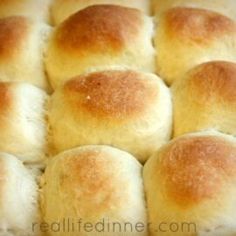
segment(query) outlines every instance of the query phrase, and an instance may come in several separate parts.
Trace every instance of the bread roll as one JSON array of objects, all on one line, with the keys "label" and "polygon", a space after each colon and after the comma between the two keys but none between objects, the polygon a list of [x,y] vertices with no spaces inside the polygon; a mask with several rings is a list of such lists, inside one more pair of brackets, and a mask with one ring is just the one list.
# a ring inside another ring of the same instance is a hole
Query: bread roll
[{"label": "bread roll", "polygon": [[39,217],[38,212],[37,197],[37,186],[35,182],[33,177],[16,157],[5,153],[0,153],[0,165],[1,175],[0,182],[1,186],[0,197],[0,234],[5,236],[10,235],[28,236],[35,235],[32,229],[32,224],[38,222]]},{"label": "bread roll", "polygon": [[178,136],[187,133],[209,129],[217,129],[225,133],[236,135],[236,126],[235,122],[236,118],[236,93],[235,89],[236,83],[236,65],[235,63],[220,61],[215,61],[202,64],[188,72],[185,77],[175,82],[172,89],[173,93],[174,113],[174,136]]},{"label": "bread roll", "polygon": [[119,5],[127,7],[136,8],[148,14],[149,12],[149,1],[145,0],[128,0],[130,1],[124,0],[86,0],[88,1],[80,0],[54,0],[52,6],[52,16],[54,24],[58,25],[58,24],[62,22],[71,15],[80,10],[93,5],[106,4]]},{"label": "bread roll", "polygon": [[235,42],[236,38],[236,25],[234,21],[227,17],[211,11],[201,9],[197,9],[176,7],[169,10],[161,15],[156,34],[155,41],[157,53],[157,72],[170,84],[175,80],[181,77],[190,69],[199,64],[214,60],[219,60],[236,61],[236,46]]},{"label": "bread roll", "polygon": [[174,235],[179,236],[194,236],[198,235],[221,236],[232,236],[236,234],[236,225],[235,221],[236,215],[236,147],[236,139],[231,136],[212,131],[208,133],[199,133],[186,135],[173,140],[162,148],[154,155],[149,159],[144,168],[144,181],[146,192],[151,236],[160,235],[170,236]]},{"label": "bread roll", "polygon": [[48,22],[50,22],[49,9],[50,4],[51,0],[0,0],[0,18],[17,15],[20,16],[26,16],[36,20]]},{"label": "bread roll", "polygon": [[154,71],[154,50],[151,39],[153,27],[152,22],[150,17],[146,16],[136,9],[127,8],[119,6],[105,5],[92,6],[80,11],[73,15],[60,25],[56,29],[50,40],[46,60],[46,65],[51,84],[54,88],[70,78],[81,74],[97,70],[104,70],[118,68],[128,68],[137,69],[145,71]]},{"label": "bread roll", "polygon": [[0,19],[0,81],[19,81],[28,82],[33,84],[44,89],[48,89],[48,83],[45,75],[43,63],[43,59],[44,41],[45,41],[49,31],[50,30],[48,26],[42,23],[37,22],[25,17],[21,16],[12,16],[6,18]]},{"label": "bread roll", "polygon": [[[142,167],[130,154],[108,146],[88,146],[74,149],[60,154],[49,161],[44,175],[42,181],[42,206],[44,221],[50,225],[54,222],[58,222],[62,225],[65,222],[71,225],[74,221],[74,230],[69,230],[65,231],[61,228],[57,233],[49,229],[47,232],[49,236],[59,235],[62,236],[94,236],[98,235],[111,236],[125,235],[146,236],[145,228],[144,226],[142,233],[128,227],[126,233],[123,225],[127,222],[133,226],[140,222],[146,226],[146,212],[144,198],[142,178]],[[83,224],[88,223],[93,226],[88,232]],[[112,227],[114,222],[120,223],[120,227]],[[105,222],[104,229],[105,230],[101,231],[101,222]],[[100,226],[96,226],[100,221]]]},{"label": "bread roll", "polygon": [[234,10],[236,6],[236,4],[235,0],[164,0],[166,1],[158,0],[152,0],[152,10],[154,14],[160,14],[166,10],[170,9],[170,8],[179,6],[183,7],[200,8],[215,11],[222,14],[230,17],[234,19],[236,19],[236,15]]},{"label": "bread roll", "polygon": [[0,151],[11,153],[15,155],[23,161],[32,163],[43,160],[45,156],[46,142],[46,137],[45,104],[47,97],[45,92],[31,85],[22,83],[15,83],[1,82],[0,87]]},{"label": "bread roll", "polygon": [[56,153],[75,147],[92,144],[103,144],[115,146],[131,153],[141,161],[145,161],[156,149],[169,140],[172,127],[172,104],[169,91],[162,81],[156,76],[152,74],[141,73],[133,71],[103,71],[80,76],[68,81],[62,86],[56,90],[51,99],[49,107],[49,122],[51,127],[50,144],[51,148]]}]

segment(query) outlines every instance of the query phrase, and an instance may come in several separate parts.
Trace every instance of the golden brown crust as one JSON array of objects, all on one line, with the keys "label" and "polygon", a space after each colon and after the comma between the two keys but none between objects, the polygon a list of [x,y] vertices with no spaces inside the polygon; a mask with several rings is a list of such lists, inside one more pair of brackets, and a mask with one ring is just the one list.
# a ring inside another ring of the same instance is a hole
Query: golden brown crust
[{"label": "golden brown crust", "polygon": [[236,175],[236,147],[221,138],[206,136],[204,137],[181,138],[168,146],[168,149],[164,151],[161,167],[161,172],[167,188],[168,196],[178,205],[184,208],[215,197],[220,190],[225,181],[229,178]]},{"label": "golden brown crust", "polygon": [[20,2],[17,0],[0,0],[0,6],[3,5],[3,6],[15,4]]},{"label": "golden brown crust", "polygon": [[6,112],[10,107],[11,101],[12,100],[11,97],[11,93],[10,89],[11,83],[5,82],[1,82],[0,85],[0,114],[2,114]]},{"label": "golden brown crust", "polygon": [[86,76],[81,76],[67,82],[64,87],[67,100],[68,99],[73,98],[80,98],[74,100],[76,105],[79,109],[83,108],[88,112],[101,117],[107,117],[120,118],[134,115],[145,110],[152,99],[157,95],[158,91],[145,81],[145,79],[141,79],[139,72],[129,71],[107,71],[105,72],[98,72],[89,74]]},{"label": "golden brown crust", "polygon": [[[102,173],[106,173],[107,164],[104,167],[104,152],[103,154],[99,152],[90,150],[83,153],[79,154],[79,158],[75,156],[73,158],[69,158],[62,163],[65,167],[65,173],[61,175],[61,182],[62,187],[68,187],[68,185],[70,189],[75,189],[78,184],[83,188],[87,190],[86,195],[92,195],[97,193],[99,191],[106,190],[106,186],[108,189],[107,183],[110,179],[104,179]],[[73,183],[69,177],[70,175],[73,176]],[[69,170],[68,172],[67,167]]]},{"label": "golden brown crust", "polygon": [[236,103],[236,65],[235,63],[220,61],[216,61],[214,62],[204,63],[197,67],[189,73],[189,77],[186,81],[189,85],[190,91],[195,91],[199,96],[199,100],[205,101],[208,100],[208,101],[212,99]]},{"label": "golden brown crust", "polygon": [[74,14],[61,25],[57,30],[55,36],[55,41],[58,47],[62,48],[66,51],[70,51],[72,53],[82,53],[88,51],[98,52],[102,49],[108,50],[108,48],[114,53],[121,50],[126,44],[128,42],[132,41],[134,37],[138,34],[142,20],[142,15],[138,10],[112,5],[98,5],[96,6],[91,6]]},{"label": "golden brown crust", "polygon": [[5,60],[6,58],[10,58],[16,54],[21,46],[24,42],[25,36],[27,33],[29,29],[29,23],[27,19],[27,18],[20,16],[11,16],[13,17],[8,17],[0,19],[0,60]]},{"label": "golden brown crust", "polygon": [[201,44],[207,43],[213,39],[221,36],[222,35],[234,33],[236,32],[236,24],[229,18],[220,14],[206,10],[202,9],[186,8],[180,7],[172,8],[165,13],[165,18],[166,30],[170,38],[176,37],[187,42],[193,42]]},{"label": "golden brown crust", "polygon": [[[90,198],[93,202],[91,207],[96,203],[96,212],[102,212],[112,206],[113,206],[115,202],[118,207],[121,201],[116,197],[116,193],[120,191],[120,187],[115,183],[119,181],[116,174],[111,170],[115,169],[114,164],[109,157],[107,153],[100,151],[87,150],[82,153],[78,154],[78,156],[74,156],[63,160],[62,165],[62,170],[60,176],[60,181],[61,187],[66,193],[67,189],[72,195],[71,197],[75,197],[80,202]],[[86,211],[90,214],[94,209],[87,209]],[[80,186],[80,191],[77,191],[78,186]],[[88,204],[85,208],[90,208]]]}]

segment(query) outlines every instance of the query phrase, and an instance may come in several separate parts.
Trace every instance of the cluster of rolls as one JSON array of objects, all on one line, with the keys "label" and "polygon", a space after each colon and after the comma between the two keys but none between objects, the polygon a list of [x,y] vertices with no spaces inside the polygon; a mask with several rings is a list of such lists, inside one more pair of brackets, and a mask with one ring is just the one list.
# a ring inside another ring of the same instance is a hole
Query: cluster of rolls
[{"label": "cluster of rolls", "polygon": [[82,236],[111,235],[144,236],[173,235],[186,236],[206,235],[232,236],[236,234],[236,114],[236,17],[234,0],[131,0],[0,0],[0,236]]}]

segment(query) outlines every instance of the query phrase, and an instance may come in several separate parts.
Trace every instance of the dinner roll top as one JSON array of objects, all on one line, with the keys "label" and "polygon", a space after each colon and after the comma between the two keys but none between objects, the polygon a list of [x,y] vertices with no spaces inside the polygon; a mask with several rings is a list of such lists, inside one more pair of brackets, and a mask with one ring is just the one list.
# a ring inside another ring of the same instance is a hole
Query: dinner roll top
[{"label": "dinner roll top", "polygon": [[152,12],[155,14],[160,14],[169,9],[175,7],[181,7],[200,8],[215,11],[222,14],[230,17],[231,18],[236,19],[236,15],[234,10],[236,5],[234,0],[212,0],[208,1],[204,0],[165,0],[166,1],[158,0],[152,0],[151,2],[152,8]]},{"label": "dinner roll top", "polygon": [[152,22],[150,17],[146,16],[139,11],[135,9],[112,5],[95,5],[87,8],[76,13],[67,19],[67,20],[57,27],[49,42],[48,50],[46,58],[46,65],[51,84],[54,88],[70,78],[86,72],[98,70],[105,70],[113,68],[130,68],[148,71],[154,71],[154,50],[152,44],[151,38],[153,27]]},{"label": "dinner roll top", "polygon": [[131,71],[105,71],[101,72],[95,72],[77,77],[68,81],[62,86],[56,90],[51,99],[49,110],[49,122],[51,127],[50,146],[56,153],[78,146],[93,144],[105,144],[114,146],[125,150],[133,154],[141,161],[145,161],[153,152],[170,138],[172,122],[172,104],[169,90],[160,79],[156,75]]},{"label": "dinner roll top", "polygon": [[[179,231],[174,233],[177,235],[234,235],[236,232],[235,216],[236,176],[236,143],[235,138],[227,135],[212,131],[211,132],[191,134],[175,139],[165,146],[157,153],[151,157],[144,167],[144,180],[147,198],[149,213],[149,221],[152,222],[150,230],[153,235],[162,235],[163,232],[155,233],[155,227],[158,222],[164,222],[170,226],[174,221],[179,227]],[[184,222],[189,223],[188,227],[181,228]],[[168,231],[163,235],[173,235],[173,231]]]},{"label": "dinner roll top", "polygon": [[200,9],[177,7],[169,10],[162,14],[157,28],[155,40],[157,55],[157,72],[170,84],[181,77],[190,69],[199,64],[214,60],[222,60],[235,61],[236,59],[235,55],[236,49],[235,45],[236,31],[236,25],[234,21],[227,17],[211,11]]},{"label": "dinner roll top", "polygon": [[3,235],[7,235],[11,233],[11,235],[34,235],[34,232],[32,232],[32,224],[38,221],[39,217],[38,212],[37,197],[37,186],[35,182],[33,177],[29,172],[17,158],[11,155],[4,153],[0,153],[0,166],[1,172],[0,189],[1,187],[0,196],[0,230]]},{"label": "dinner roll top", "polygon": [[42,23],[34,21],[28,18],[21,16],[13,16],[0,19],[0,81],[16,81],[27,82],[35,85],[44,89],[48,89],[48,83],[45,75],[43,63],[43,56],[44,44],[46,40],[48,34],[50,30],[48,26]]},{"label": "dinner roll top", "polygon": [[209,129],[217,129],[223,132],[235,135],[236,133],[236,127],[235,123],[236,117],[236,93],[235,89],[236,83],[236,64],[234,63],[222,61],[215,61],[202,64],[188,72],[184,77],[173,84],[172,93],[173,91],[174,115],[174,136],[178,136],[185,133]]},{"label": "dinner roll top", "polygon": [[[124,233],[123,229],[112,229],[112,223],[117,222],[122,226],[126,222],[133,224],[140,222],[146,223],[146,215],[142,179],[141,175],[142,167],[130,154],[108,146],[85,146],[87,147],[78,148],[67,151],[56,156],[49,161],[44,175],[42,181],[42,208],[44,220],[49,224],[53,222],[61,222],[65,219],[76,222],[80,221],[81,225],[80,232],[77,224],[74,231],[66,232],[60,231],[60,236],[91,235],[101,235],[94,227],[96,223],[104,220],[106,225],[103,234],[108,235],[147,235],[144,231],[140,233],[128,230]],[[88,221],[94,226],[90,232],[86,232],[82,225]],[[52,236],[58,233],[48,232]],[[106,226],[110,223],[110,229]]]},{"label": "dinner roll top", "polygon": [[54,0],[52,4],[52,14],[53,22],[56,26],[57,25],[62,22],[67,18],[78,11],[83,9],[89,6],[96,5],[107,4],[118,5],[138,9],[148,14],[149,12],[149,1],[143,0],[128,0],[130,1],[122,0],[90,0],[86,1],[82,0]]},{"label": "dinner roll top", "polygon": [[49,22],[50,20],[49,12],[49,8],[51,0],[4,0],[0,0],[0,18],[2,18],[12,16],[25,16],[36,20],[39,21]]},{"label": "dinner roll top", "polygon": [[0,137],[0,151],[11,153],[15,155],[24,162],[37,162],[44,159],[46,150],[46,139],[45,105],[47,98],[46,93],[38,88],[28,84],[20,83],[0,82],[0,130],[1,128]]}]

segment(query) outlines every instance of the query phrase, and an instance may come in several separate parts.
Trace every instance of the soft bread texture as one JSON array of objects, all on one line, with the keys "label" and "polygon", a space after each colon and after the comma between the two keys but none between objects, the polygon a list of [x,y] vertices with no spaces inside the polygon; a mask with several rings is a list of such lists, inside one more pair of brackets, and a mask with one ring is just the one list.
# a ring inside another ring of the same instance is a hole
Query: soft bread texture
[{"label": "soft bread texture", "polygon": [[176,7],[168,10],[160,16],[155,38],[155,41],[157,53],[157,71],[169,84],[181,77],[190,69],[199,64],[214,60],[219,60],[236,61],[236,46],[235,42],[236,38],[236,25],[234,21],[227,17],[211,11],[201,9],[197,9]]},{"label": "soft bread texture", "polygon": [[154,71],[155,57],[155,51],[152,44],[152,33],[153,27],[151,18],[142,14],[139,10],[113,5],[95,5],[87,8],[78,12],[70,17],[64,22],[56,28],[50,40],[46,57],[46,66],[51,84],[54,88],[70,78],[88,72],[98,70],[104,70],[118,68],[129,68],[147,71]]},{"label": "soft bread texture", "polygon": [[160,78],[153,74],[141,73],[133,71],[102,71],[80,76],[68,81],[62,86],[56,90],[51,99],[49,107],[49,122],[51,131],[49,139],[51,149],[56,153],[78,146],[93,144],[102,144],[111,145],[125,150],[131,153],[141,161],[145,161],[156,149],[169,140],[172,129],[172,103],[169,90],[165,85]]},{"label": "soft bread texture", "polygon": [[[173,236],[171,235],[186,236],[206,235],[213,236],[232,236],[236,234],[236,226],[235,222],[236,212],[235,206],[236,196],[236,139],[231,136],[212,131],[210,132],[190,134],[173,140],[162,148],[148,160],[144,167],[144,183],[146,192],[149,218],[151,236],[158,235],[162,235]],[[174,233],[168,230],[168,226],[174,222],[179,225],[179,231]],[[155,231],[158,222],[166,222],[164,229],[166,232]],[[187,226],[183,226],[183,222],[191,224]]]},{"label": "soft bread texture", "polygon": [[45,110],[47,98],[48,98],[45,92],[31,85],[23,83],[0,82],[0,87],[0,151],[11,153],[15,155],[24,162],[37,162],[42,160],[45,158],[46,146],[46,131]]},{"label": "soft bread texture", "polygon": [[85,0],[87,1],[81,0],[54,0],[52,6],[52,14],[53,22],[56,26],[57,25],[62,22],[67,18],[78,11],[83,9],[89,6],[95,5],[108,4],[117,5],[134,8],[138,9],[148,14],[149,14],[149,8],[150,10],[149,1],[143,0],[132,0],[126,1],[128,0]]},{"label": "soft bread texture", "polygon": [[0,81],[16,81],[27,82],[33,84],[46,90],[49,90],[49,85],[45,75],[43,59],[43,53],[46,40],[48,35],[50,31],[50,27],[45,24],[38,22],[22,16],[13,16],[0,19]]},{"label": "soft bread texture", "polygon": [[0,0],[0,18],[2,18],[10,16],[25,16],[34,19],[38,21],[50,22],[49,9],[51,0]]},{"label": "soft bread texture", "polygon": [[33,177],[30,173],[16,157],[5,153],[0,153],[0,208],[0,235],[5,236],[26,236],[37,235],[32,230],[32,223],[38,222],[39,218],[38,209],[38,202],[37,185]]},{"label": "soft bread texture", "polygon": [[[63,222],[64,218],[76,222],[81,221],[81,223],[89,222],[93,225],[104,219],[108,223],[119,222],[122,226],[126,221],[135,224],[142,221],[146,226],[146,214],[142,178],[142,167],[134,157],[123,151],[107,146],[88,146],[70,150],[60,154],[49,160],[45,173],[42,179],[42,199],[41,203],[44,221],[48,223],[57,222]],[[129,230],[120,232],[117,229],[113,231],[111,226],[109,233],[106,225],[104,232],[100,233],[95,230],[87,232],[81,227],[80,232],[76,226],[74,232],[60,232],[60,236],[85,236],[89,235],[93,236],[101,234],[105,236],[112,235],[116,236],[121,235],[137,235],[147,236],[146,232],[130,232]],[[59,234],[48,231],[48,235],[53,236]]]},{"label": "soft bread texture", "polygon": [[178,80],[172,86],[174,109],[174,136],[178,136],[187,133],[209,129],[216,129],[225,133],[236,135],[236,126],[235,122],[236,118],[236,89],[235,91],[236,83],[236,65],[235,63],[220,61],[215,61],[202,64],[191,70],[183,78]]},{"label": "soft bread texture", "polygon": [[151,0],[152,10],[153,14],[160,14],[169,9],[175,7],[183,7],[200,8],[218,12],[231,18],[236,19],[236,15],[235,10],[236,4],[235,0],[164,0],[166,1],[160,0]]}]

